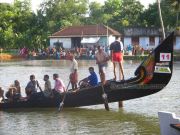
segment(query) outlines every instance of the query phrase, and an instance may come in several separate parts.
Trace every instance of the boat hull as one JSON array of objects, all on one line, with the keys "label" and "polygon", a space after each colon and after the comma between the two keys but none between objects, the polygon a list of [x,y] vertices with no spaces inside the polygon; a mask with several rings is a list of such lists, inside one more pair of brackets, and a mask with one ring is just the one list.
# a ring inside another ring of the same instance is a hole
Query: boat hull
[{"label": "boat hull", "polygon": [[[111,80],[107,81],[107,84],[103,86],[100,84],[95,87],[83,88],[75,92],[69,90],[66,94],[66,97],[64,101],[64,107],[76,107],[94,105],[101,104],[105,103],[102,97],[103,91],[102,87],[103,87],[106,94],[107,94],[108,102],[114,102],[128,100],[145,96],[155,93],[163,89],[169,82],[171,78],[173,70],[173,33],[165,39],[146,59],[142,62],[135,72],[135,77],[119,82],[113,81]],[[64,95],[60,94],[52,98],[46,98],[42,96],[36,96],[38,97],[31,100],[26,101],[14,102],[0,103],[0,109],[19,108],[25,108],[54,107],[58,107],[62,100]],[[37,93],[41,95],[43,94]]]}]

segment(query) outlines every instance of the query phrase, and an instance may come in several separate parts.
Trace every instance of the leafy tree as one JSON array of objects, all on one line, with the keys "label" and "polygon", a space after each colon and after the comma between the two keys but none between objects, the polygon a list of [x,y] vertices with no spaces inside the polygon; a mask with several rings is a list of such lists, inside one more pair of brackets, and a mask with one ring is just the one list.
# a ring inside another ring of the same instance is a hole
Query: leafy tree
[{"label": "leafy tree", "polygon": [[[158,11],[158,7],[157,3],[156,3],[149,5],[149,8],[144,11],[141,17],[146,21],[146,26],[149,27],[153,26],[156,27],[161,27],[160,23],[160,19],[157,17],[159,16]],[[171,28],[175,27],[176,18],[175,13],[171,10],[169,9],[171,8],[169,4],[168,4],[166,0],[162,0],[160,4],[161,4],[161,9],[164,22],[164,26],[166,30],[170,30]]]},{"label": "leafy tree", "polygon": [[34,24],[33,21],[33,12],[31,11],[30,0],[26,0],[22,1],[18,0],[15,0],[13,10],[14,14],[13,21],[13,26],[14,32],[16,36],[15,43],[19,49],[20,48],[24,46],[31,48],[33,46],[32,43],[32,36],[31,31],[34,29],[32,28]]},{"label": "leafy tree", "polygon": [[8,48],[12,47],[14,42],[13,41],[14,38],[13,33],[13,26],[12,19],[14,15],[12,9],[11,11],[11,6],[7,4],[3,3],[1,3],[0,6],[0,47],[4,48]]},{"label": "leafy tree", "polygon": [[[151,26],[160,27],[160,21],[158,17],[158,7],[157,3],[151,4],[148,9],[144,9],[143,5],[141,5],[139,1],[135,0],[107,0],[104,5],[102,5],[96,2],[88,3],[88,0],[47,0],[41,4],[40,8],[36,14],[31,11],[30,0],[15,0],[14,4],[11,5],[3,3],[4,4],[0,3],[0,47],[7,48],[20,48],[24,46],[31,48],[43,48],[49,45],[48,40],[49,42],[48,36],[62,28],[69,26],[87,24],[97,24],[102,23],[111,27],[119,31],[122,31],[124,27],[141,26]],[[161,9],[165,27],[167,30],[172,29],[178,25],[179,7],[180,3],[179,0],[161,0]],[[172,8],[174,10],[168,10]],[[89,14],[87,18],[87,13]]]},{"label": "leafy tree", "polygon": [[141,25],[143,21],[142,21],[140,17],[143,12],[143,6],[139,1],[135,0],[108,0],[105,2],[104,9],[105,9],[104,12],[110,16],[108,22],[109,26],[118,30],[122,31],[123,28],[129,26],[137,26]]},{"label": "leafy tree", "polygon": [[180,0],[166,0],[167,3],[172,7],[174,12],[176,12],[176,28],[179,24],[179,20],[180,6]]},{"label": "leafy tree", "polygon": [[110,18],[110,15],[105,13],[104,12],[104,5],[103,7],[100,3],[96,2],[91,2],[89,6],[89,17],[85,18],[86,24],[107,24],[107,22]]},{"label": "leafy tree", "polygon": [[48,0],[48,1],[42,4],[41,7],[42,7],[41,12],[46,18],[47,24],[48,29],[50,33],[52,33],[56,31],[61,28],[69,26],[81,24],[81,22],[80,20],[85,16],[87,9],[87,0],[75,0],[77,1],[71,0],[65,0],[67,1],[61,0]]},{"label": "leafy tree", "polygon": [[[138,1],[136,0],[123,0],[121,8],[122,11],[121,12],[120,18],[122,18],[121,23],[122,26],[127,26],[125,25],[132,26],[138,26],[142,25],[143,20],[141,20],[140,16],[142,15],[144,6]],[[125,22],[127,23],[122,23]]]},{"label": "leafy tree", "polygon": [[109,26],[113,28],[118,30],[119,28],[120,30],[121,24],[121,17],[120,17],[122,10],[121,11],[122,4],[122,0],[107,0],[105,3],[104,7],[104,11],[108,16],[109,14],[109,20],[107,22]]}]

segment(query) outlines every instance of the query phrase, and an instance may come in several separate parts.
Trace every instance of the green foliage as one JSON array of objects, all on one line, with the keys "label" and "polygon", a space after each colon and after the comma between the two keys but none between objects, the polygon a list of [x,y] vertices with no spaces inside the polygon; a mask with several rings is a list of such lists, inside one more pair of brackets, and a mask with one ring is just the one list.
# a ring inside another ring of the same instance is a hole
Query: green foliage
[{"label": "green foliage", "polygon": [[[176,13],[172,10],[171,6],[168,2],[168,0],[162,0],[161,3],[161,7],[162,15],[164,22],[165,27],[167,30],[171,28],[174,28],[176,24]],[[155,4],[151,4],[148,9],[147,9],[143,12],[142,17],[143,18],[146,20],[147,26],[151,26],[160,27],[160,21],[158,13],[158,7],[157,3],[153,3]]]},{"label": "green foliage", "polygon": [[[129,24],[128,26],[142,26],[142,21],[144,20],[141,20],[140,16],[142,15],[144,6],[138,1],[136,0],[123,0],[121,10],[122,10],[120,16],[121,19],[122,17],[121,21],[121,25],[124,27],[125,26],[123,22],[124,22],[125,19]],[[127,23],[126,24],[127,26]]]},{"label": "green foliage", "polygon": [[91,4],[90,2],[89,9],[89,16],[90,17],[86,18],[86,22],[84,23],[89,24],[101,24],[99,23],[107,24],[108,19],[109,21],[110,15],[105,13],[104,12],[104,8],[101,4],[96,2],[92,2]]},{"label": "green foliage", "polygon": [[52,33],[55,32],[60,29],[60,28],[74,25],[78,25],[81,24],[81,21],[80,21],[86,13],[87,9],[87,0],[75,0],[77,1],[71,0],[65,0],[67,1],[61,0],[48,0],[48,1],[44,3],[41,5],[42,7],[41,11],[44,15],[46,19],[47,24],[47,28],[51,34]]},{"label": "green foliage", "polygon": [[[132,27],[141,26],[152,27],[150,26],[160,27],[160,23],[158,15],[158,8],[157,3],[151,4],[146,10],[144,7],[138,0],[106,0],[104,6],[97,2],[88,3],[88,0],[47,0],[42,3],[39,9],[35,15],[31,10],[30,0],[15,0],[14,4],[11,5],[3,3],[0,3],[0,47],[7,48],[20,48],[25,46],[29,48],[43,48],[49,46],[49,40],[48,36],[57,31],[65,27],[76,25],[80,25],[99,24],[99,23],[107,25],[112,28],[116,29],[118,31],[122,32],[124,27]],[[179,0],[161,0],[162,14],[166,30],[174,29],[178,26],[179,22],[179,18],[180,4]]]},{"label": "green foliage", "polygon": [[179,24],[179,20],[180,6],[180,1],[178,0],[165,0],[168,4],[169,5],[173,8],[172,9],[176,14],[176,26],[180,25]]}]

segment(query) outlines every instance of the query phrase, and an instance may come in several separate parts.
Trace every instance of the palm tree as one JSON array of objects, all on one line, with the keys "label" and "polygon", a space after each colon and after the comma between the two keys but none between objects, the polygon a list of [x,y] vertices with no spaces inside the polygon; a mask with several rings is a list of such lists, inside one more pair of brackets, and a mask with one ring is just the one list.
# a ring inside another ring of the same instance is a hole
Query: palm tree
[{"label": "palm tree", "polygon": [[176,13],[177,18],[176,19],[176,26],[180,25],[178,23],[179,19],[180,7],[180,0],[169,0],[170,4],[173,8],[173,9]]},{"label": "palm tree", "polygon": [[162,37],[163,41],[165,38],[165,34],[164,25],[162,17],[161,8],[160,4],[160,0],[157,0],[158,5],[158,9],[160,20],[162,31]]}]

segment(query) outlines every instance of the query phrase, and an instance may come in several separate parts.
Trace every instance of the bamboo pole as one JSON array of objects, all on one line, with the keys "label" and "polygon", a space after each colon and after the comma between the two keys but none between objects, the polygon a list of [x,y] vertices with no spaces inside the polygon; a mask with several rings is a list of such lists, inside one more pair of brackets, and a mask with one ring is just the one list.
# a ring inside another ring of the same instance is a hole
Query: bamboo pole
[{"label": "bamboo pole", "polygon": [[161,25],[162,31],[162,35],[163,41],[165,38],[165,34],[164,25],[162,17],[161,8],[160,4],[160,0],[157,0],[158,6],[158,11]]}]

